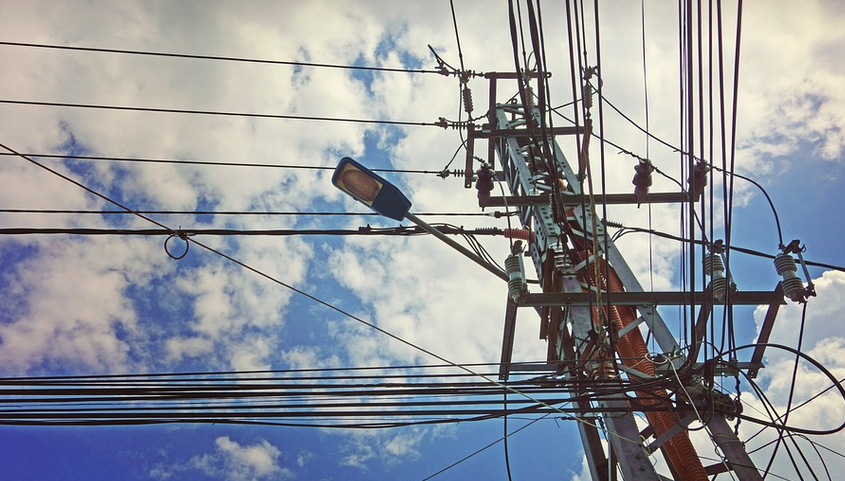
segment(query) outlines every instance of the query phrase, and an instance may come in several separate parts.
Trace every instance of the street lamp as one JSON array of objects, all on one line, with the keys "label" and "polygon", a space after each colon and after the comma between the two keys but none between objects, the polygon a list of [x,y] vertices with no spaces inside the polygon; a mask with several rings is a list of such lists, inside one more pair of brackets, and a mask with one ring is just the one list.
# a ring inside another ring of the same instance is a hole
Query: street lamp
[{"label": "street lamp", "polygon": [[407,219],[460,252],[475,262],[505,281],[509,281],[509,276],[492,266],[477,255],[409,212],[412,204],[400,190],[383,178],[349,157],[344,157],[337,166],[332,178],[332,182],[336,187],[345,192],[377,213],[395,220],[400,221]]}]

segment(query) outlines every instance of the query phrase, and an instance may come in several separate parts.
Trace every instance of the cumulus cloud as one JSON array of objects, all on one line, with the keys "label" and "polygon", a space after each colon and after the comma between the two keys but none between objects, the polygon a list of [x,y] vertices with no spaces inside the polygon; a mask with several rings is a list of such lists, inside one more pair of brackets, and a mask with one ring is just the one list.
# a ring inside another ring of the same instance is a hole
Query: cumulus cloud
[{"label": "cumulus cloud", "polygon": [[[0,369],[11,372],[154,370],[198,365],[205,369],[263,369],[283,364],[294,368],[434,361],[422,353],[341,316],[320,314],[329,348],[286,337],[293,294],[196,247],[180,264],[162,254],[160,240],[0,239],[0,300],[5,308],[0,321]],[[170,4],[101,2],[33,8],[38,2],[5,2],[0,8],[6,38],[37,42],[347,64],[434,66],[426,44],[430,44],[452,63],[458,61],[448,9],[432,9],[428,4],[375,1],[340,9],[335,1],[246,3],[234,9],[197,2]],[[6,98],[295,115],[432,121],[456,117],[458,95],[456,78],[388,73],[361,74],[335,70],[69,52],[4,46],[0,52],[9,68],[0,78],[0,87]],[[311,240],[251,239],[203,241],[285,282],[322,292],[327,282],[338,284],[353,312],[398,336],[456,362],[498,360],[506,286],[433,238],[351,239],[317,250]],[[441,170],[462,142],[452,130],[204,116],[55,109],[0,105],[0,140],[21,151],[329,166],[343,155],[384,162],[398,168]],[[747,4],[740,97],[740,169],[775,176],[775,161],[807,151],[814,160],[841,162],[843,141],[842,34],[831,28],[844,14],[835,2],[777,2],[776,6]],[[67,162],[53,162],[56,168],[137,208],[306,210],[324,206],[361,208],[332,189],[325,171]],[[677,144],[677,50],[674,12],[648,7],[651,130]],[[12,208],[98,209],[109,206],[24,161],[0,162],[0,205]],[[641,71],[640,30],[632,27],[603,30],[602,77],[606,96],[634,119],[645,119],[637,72]],[[481,1],[456,4],[462,37],[467,68],[489,71],[513,69],[508,35],[489,35],[508,31],[505,13],[477,15],[489,5]],[[816,284],[822,300],[811,305],[806,347],[838,368],[834,354],[843,335],[835,324],[843,280],[838,273],[826,273]],[[410,195],[416,211],[478,211],[474,190],[461,190],[461,179],[391,175]],[[659,290],[679,284],[677,246],[630,234],[621,247],[636,273]],[[263,443],[247,446],[220,437],[215,453],[196,459],[196,466],[226,474],[234,462],[252,466],[243,479],[265,476],[258,466],[277,466],[278,453]],[[426,437],[417,433],[364,439],[342,459],[347,466],[363,467],[375,459],[414,459]],[[187,215],[167,218],[168,225],[255,228],[318,226],[321,221],[284,218],[213,218]],[[2,216],[2,226],[150,226],[138,218]],[[677,234],[677,205],[610,210],[610,218]],[[605,172],[595,171],[595,186],[606,180],[610,192],[630,192],[634,158],[607,151]],[[545,357],[545,343],[537,338],[537,315],[520,311],[514,359],[533,360]],[[613,114],[606,115],[608,137],[645,155],[645,136]],[[771,368],[762,374],[774,398],[783,403],[790,358],[769,352]],[[555,105],[571,100],[566,56],[553,54],[551,88]],[[630,27],[639,5],[601,5],[603,22]],[[665,172],[680,178],[678,154],[651,143],[651,157]],[[787,305],[772,340],[793,341],[798,311]],[[471,79],[477,115],[483,113],[488,92],[485,79]],[[461,221],[467,227],[506,227],[505,220],[481,217]],[[484,239],[495,259],[502,261],[509,247],[502,238]],[[564,48],[563,29],[549,29],[546,45]],[[546,19],[564,19],[560,4],[544,5]],[[823,383],[808,370],[800,385],[811,391]],[[654,192],[678,188],[671,181],[655,177]],[[355,228],[372,220],[356,218],[340,221]],[[597,166],[602,156],[596,142],[590,153]],[[575,150],[571,139],[560,140],[565,153]],[[449,168],[463,168],[463,151]],[[503,87],[499,101],[513,93]]]},{"label": "cumulus cloud", "polygon": [[397,466],[403,463],[411,462],[419,458],[422,445],[443,435],[444,429],[428,428],[412,428],[396,432],[370,432],[356,433],[342,446],[343,454],[339,461],[340,466],[351,467],[363,471],[369,471],[371,461],[378,460],[392,466]]},{"label": "cumulus cloud", "polygon": [[188,461],[167,464],[161,463],[154,466],[148,473],[151,477],[160,481],[171,479],[194,471],[202,473],[211,478],[226,481],[249,481],[290,479],[294,477],[293,470],[280,465],[281,452],[276,446],[264,439],[257,440],[254,444],[241,444],[227,436],[222,436],[215,439],[213,452],[192,457]]},{"label": "cumulus cloud", "polygon": [[[800,359],[794,379],[795,357],[791,352],[769,348],[766,352],[766,368],[760,371],[758,382],[772,408],[780,415],[784,415],[791,394],[793,408],[800,407],[789,414],[788,425],[800,428],[821,431],[832,429],[845,422],[845,402],[826,375],[805,360]],[[802,352],[824,365],[837,380],[845,377],[845,365],[840,354],[845,346],[845,328],[835,320],[845,305],[845,274],[837,271],[827,271],[814,281],[818,296],[810,299],[807,307]],[[790,303],[783,307],[773,329],[770,342],[796,348],[803,306]],[[784,439],[788,446],[781,445],[772,472],[794,472],[786,452],[790,449],[795,453],[796,448],[792,443],[797,443],[804,452],[812,452],[811,440],[829,446],[841,446],[845,441],[845,435],[841,432],[832,435],[789,438]],[[758,465],[765,466],[773,452],[773,444],[768,444],[776,439],[778,433],[771,428],[755,436],[748,449],[766,446],[754,457]],[[756,396],[746,392],[746,413],[762,419],[769,419],[767,408]],[[845,465],[839,458],[824,456],[829,470],[845,469]],[[760,428],[746,421],[742,426],[742,434],[747,437],[756,434]],[[824,469],[816,456],[809,456],[809,463],[817,473]],[[766,311],[761,306],[755,313],[756,324],[761,325]],[[801,470],[807,472],[808,468],[802,466]]]}]

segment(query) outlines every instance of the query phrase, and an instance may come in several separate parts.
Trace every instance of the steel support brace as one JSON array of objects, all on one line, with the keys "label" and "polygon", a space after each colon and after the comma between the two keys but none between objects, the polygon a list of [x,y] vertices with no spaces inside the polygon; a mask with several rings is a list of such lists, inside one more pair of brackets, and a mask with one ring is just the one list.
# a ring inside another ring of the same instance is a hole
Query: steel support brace
[{"label": "steel support brace", "polygon": [[741,481],[763,481],[762,477],[747,453],[742,442],[737,437],[723,416],[714,416],[707,425],[714,440],[720,449],[726,459],[727,467],[732,469],[737,478]]},{"label": "steel support brace", "polygon": [[[584,449],[588,467],[592,475],[593,481],[610,481],[608,474],[606,457],[602,443],[595,424],[596,417],[587,418],[578,416],[577,420],[579,431]],[[580,407],[584,404],[580,402],[575,404]],[[589,409],[589,405],[585,408]]]},{"label": "steel support brace", "polygon": [[[534,231],[535,239],[530,245],[529,251],[540,281],[541,293],[531,293],[515,303],[508,301],[503,342],[501,378],[507,380],[517,307],[542,308],[544,320],[557,316],[541,333],[549,339],[549,366],[556,366],[565,377],[601,375],[601,370],[591,371],[591,363],[603,369],[605,363],[613,363],[618,354],[610,350],[612,337],[594,318],[598,297],[614,306],[635,306],[641,319],[622,332],[646,328],[664,352],[674,358],[680,351],[677,341],[656,309],[658,305],[703,305],[707,299],[704,292],[645,292],[621,254],[606,233],[604,222],[593,222],[594,206],[585,211],[580,179],[554,140],[554,132],[530,129],[530,115],[539,120],[540,111],[526,112],[523,106],[515,104],[495,104],[490,96],[489,125],[471,132],[471,138],[485,138],[499,156],[502,175],[510,191],[510,197],[492,197],[487,205],[506,205],[517,212],[521,223]],[[617,468],[626,481],[661,481],[667,479],[656,473],[637,426],[637,421],[627,400],[621,396],[592,392],[592,402],[578,405],[582,412],[599,412],[604,425],[595,424],[598,420],[579,417],[579,430],[593,480],[613,481]],[[593,236],[600,247],[592,255],[603,258],[614,269],[623,287],[623,292],[587,292],[575,265],[584,257],[581,252],[572,252],[569,248],[593,241]],[[730,463],[743,481],[757,481],[755,468],[722,417],[714,435]],[[784,296],[766,292],[736,292],[730,296],[732,304],[768,304],[774,312]],[[686,202],[685,193],[675,194],[649,194],[652,202]],[[598,197],[595,202],[624,203],[632,200],[630,193]],[[605,456],[599,433],[603,430],[608,444]],[[652,447],[657,449],[673,432],[655,441]],[[628,368],[628,375],[635,378],[638,373]],[[576,133],[570,129],[559,133]],[[563,317],[556,327],[557,317]]]},{"label": "steel support brace", "polygon": [[510,369],[512,358],[516,322],[517,306],[515,302],[508,296],[506,307],[503,334],[502,348],[499,372],[499,379],[505,381],[509,378]]},{"label": "steel support brace", "polygon": [[[766,346],[765,345],[769,340],[779,308],[780,304],[785,303],[784,296],[781,283],[778,283],[774,291],[772,299],[770,303],[763,323],[760,329],[760,333],[758,337],[757,344],[752,356],[752,362],[762,365],[762,361],[764,356]],[[756,378],[759,368],[752,368],[747,372],[750,378]]]},{"label": "steel support brace", "polygon": [[[626,291],[627,292],[611,293],[613,305],[622,305],[637,306],[639,310],[644,306],[698,304],[705,299],[706,293],[701,291],[690,293],[669,291],[657,292],[648,292]],[[595,305],[597,300],[595,294],[581,292],[573,293],[540,293],[527,295],[525,299],[519,303],[520,307],[555,306],[576,306]],[[745,291],[734,295],[735,299],[731,300],[734,305],[751,305],[768,304],[771,299],[772,293],[768,291]],[[655,331],[660,324],[653,322],[650,326],[648,318],[644,315],[646,325],[649,325],[650,330]],[[674,338],[666,342],[670,347],[675,345]],[[666,327],[667,335],[671,336],[671,332]],[[603,294],[602,298],[607,299],[607,294]],[[665,352],[671,352],[674,350],[670,349]],[[657,318],[656,311],[653,317]]]},{"label": "steel support brace", "polygon": [[[603,419],[608,431],[607,436],[611,451],[616,453],[620,468],[623,474],[622,478],[626,480],[660,480],[651,462],[649,455],[641,441],[633,414],[627,413],[621,416],[605,415]],[[600,406],[609,410],[628,407],[624,401],[614,400],[599,401]]]}]

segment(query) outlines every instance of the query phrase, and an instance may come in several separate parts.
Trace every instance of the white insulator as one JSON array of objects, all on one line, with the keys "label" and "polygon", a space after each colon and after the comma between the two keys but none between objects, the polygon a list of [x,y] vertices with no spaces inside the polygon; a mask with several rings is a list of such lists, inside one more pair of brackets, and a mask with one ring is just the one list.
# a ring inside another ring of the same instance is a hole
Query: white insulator
[{"label": "white insulator", "polygon": [[704,256],[703,265],[705,274],[709,276],[714,276],[719,274],[714,274],[721,272],[721,274],[724,278],[724,273],[725,269],[724,264],[721,257],[718,253],[711,253],[705,257]]},{"label": "white insulator", "polygon": [[522,256],[518,254],[510,254],[505,261],[505,269],[509,278],[508,283],[508,295],[516,302],[524,298],[527,293],[527,284]]},{"label": "white insulator", "polygon": [[782,253],[777,255],[774,261],[775,266],[778,273],[782,278],[781,286],[783,291],[786,296],[795,302],[799,302],[804,300],[805,289],[803,281],[797,277],[797,266],[793,257],[786,253]]},{"label": "white insulator", "polygon": [[704,258],[703,265],[705,274],[711,277],[711,281],[710,286],[714,299],[718,301],[723,301],[726,293],[728,284],[725,272],[725,268],[721,257],[718,253],[712,252]]}]

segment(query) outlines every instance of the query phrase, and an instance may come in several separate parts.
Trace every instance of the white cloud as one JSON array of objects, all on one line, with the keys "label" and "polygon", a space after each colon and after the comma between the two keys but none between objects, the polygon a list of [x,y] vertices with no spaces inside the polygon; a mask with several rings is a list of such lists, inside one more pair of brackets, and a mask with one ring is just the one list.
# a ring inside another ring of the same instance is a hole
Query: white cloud
[{"label": "white cloud", "polygon": [[[259,369],[280,361],[294,368],[434,361],[418,352],[335,314],[326,323],[331,349],[284,338],[292,294],[195,247],[182,265],[165,258],[158,240],[59,240],[53,238],[2,240],[5,315],[0,326],[2,369],[17,372],[42,369],[144,370],[197,362],[205,368]],[[377,1],[341,7],[330,1],[261,3],[243,2],[235,9],[198,2],[155,4],[99,1],[81,6],[4,2],[0,7],[6,38],[38,42],[326,62],[397,65],[406,55],[434,66],[425,44],[431,43],[454,65],[458,61],[448,9],[421,3]],[[287,114],[431,121],[456,117],[457,87],[454,77],[374,74],[370,97],[361,77],[338,71],[1,47],[0,54],[9,67],[0,78],[0,89],[6,98]],[[504,284],[434,239],[367,238],[351,240],[325,257],[304,241],[267,238],[214,243],[224,251],[290,284],[337,280],[365,304],[343,298],[337,302],[395,334],[457,362],[498,360],[504,303]],[[809,143],[813,160],[841,161],[843,144],[842,35],[836,27],[843,13],[835,2],[785,2],[746,5],[740,109],[741,168],[771,175],[778,172],[771,158],[790,158]],[[0,141],[24,151],[59,152],[71,136],[90,154],[315,165],[332,165],[339,155],[365,156],[363,134],[386,131],[362,125],[43,108],[1,105]],[[340,201],[325,172],[97,163],[79,177],[98,188],[119,192],[129,205],[191,210],[206,202],[225,209],[306,210],[319,201]],[[604,28],[603,78],[607,96],[636,119],[644,118],[639,86],[640,57],[636,5],[613,4],[601,13],[604,22],[625,28]],[[677,135],[677,50],[674,12],[649,5],[651,129],[672,142]],[[486,1],[456,4],[467,68],[489,71],[513,69],[503,5],[491,9]],[[0,205],[5,207],[100,208],[103,203],[29,165],[0,162]],[[403,128],[401,142],[380,140],[396,167],[440,170],[461,142],[454,130]],[[813,301],[806,346],[838,367],[832,354],[842,333],[834,321],[842,304],[841,275],[827,272],[818,282],[821,302]],[[476,211],[475,190],[461,190],[461,180],[390,175],[407,186],[416,210]],[[656,240],[651,263],[647,238],[631,234],[621,247],[642,281],[652,267],[656,290],[677,284],[677,251],[673,244]],[[544,358],[545,343],[537,339],[537,315],[520,312],[514,359]],[[630,192],[633,160],[608,149],[606,179],[611,192]],[[608,137],[645,155],[643,136],[614,115],[607,114]],[[412,434],[374,441],[382,452],[412,459],[423,437]],[[564,55],[553,55],[553,104],[569,100],[568,69]],[[90,218],[0,217],[2,225],[86,225]],[[225,438],[212,458],[197,458],[197,466],[220,466],[249,449]],[[303,225],[281,218],[215,220],[215,225],[255,228]],[[654,228],[677,233],[676,206],[653,207]],[[795,307],[786,307],[773,340],[788,342],[797,325]],[[678,177],[677,155],[651,143],[651,157],[666,171]],[[633,225],[648,226],[648,210],[611,210],[610,217]],[[378,455],[362,447],[344,458],[348,465],[364,466]],[[487,95],[485,80],[472,79],[477,114],[483,113]],[[497,260],[503,260],[508,246],[502,238],[483,238]],[[547,46],[563,46],[563,28],[547,29]],[[465,226],[506,226],[504,220],[464,219]],[[546,19],[564,19],[559,4],[544,5]],[[783,402],[784,379],[771,377],[772,394]],[[654,191],[675,189],[672,183],[656,177]],[[187,215],[173,224],[201,225],[197,219]],[[149,317],[144,303],[157,304],[158,319]],[[770,352],[771,367],[790,365]],[[818,380],[810,374],[802,379],[810,390]],[[135,218],[124,222],[133,227],[149,226]],[[560,143],[567,153],[574,147],[567,138]],[[32,249],[24,259],[14,258],[23,248]],[[137,288],[152,294],[141,299],[133,293]],[[591,154],[597,165],[600,156],[595,142]],[[463,151],[452,167],[463,168]],[[379,48],[395,41],[396,52]]]},{"label": "white cloud", "polygon": [[371,461],[379,460],[390,466],[396,466],[406,462],[411,462],[419,458],[421,449],[424,443],[433,441],[447,432],[442,429],[434,428],[404,428],[397,432],[393,430],[387,431],[359,431],[351,433],[342,449],[344,454],[339,461],[340,466],[352,467],[362,471],[369,471]]},{"label": "white cloud", "polygon": [[297,454],[297,459],[296,463],[300,468],[304,467],[313,460],[315,456],[313,452],[303,451]]},{"label": "white cloud", "polygon": [[588,481],[592,480],[592,476],[590,472],[586,456],[584,456],[582,460],[581,468],[579,472],[571,472],[571,481]]},{"label": "white cloud", "polygon": [[194,471],[198,471],[211,478],[227,481],[251,481],[292,479],[295,475],[291,469],[281,466],[279,462],[282,453],[276,446],[264,439],[259,439],[253,444],[241,444],[233,440],[228,436],[221,436],[215,439],[214,452],[194,456],[185,462],[160,463],[155,465],[149,472],[150,477],[162,481],[183,475]]},{"label": "white cloud", "polygon": [[132,284],[149,282],[155,278],[157,272],[167,272],[169,266],[160,261],[149,263],[148,258],[161,259],[158,248],[141,239],[117,243],[107,239],[85,242],[53,242],[34,247],[36,254],[31,258],[12,264],[4,274],[4,280],[15,285],[12,291],[5,294],[7,314],[12,320],[0,326],[0,358],[6,370],[22,372],[32,368],[116,370],[137,368],[129,357],[134,338],[147,328],[146,320],[138,319],[130,301],[122,294]]},{"label": "white cloud", "polygon": [[[803,360],[799,364],[796,379],[792,377],[795,359],[794,354],[769,347],[766,352],[766,368],[761,370],[757,382],[762,387],[767,398],[779,414],[785,413],[790,392],[794,393],[792,404],[793,408],[803,403],[822,391],[826,393],[791,413],[788,420],[788,425],[807,429],[824,430],[834,428],[845,421],[845,401],[831,385],[830,380],[810,364]],[[845,345],[845,327],[834,321],[845,304],[845,273],[828,271],[814,281],[818,296],[810,299],[807,309],[802,352],[823,364],[838,379],[845,377],[845,367],[840,354]],[[770,343],[797,347],[797,336],[801,319],[802,306],[790,303],[783,307],[772,331]],[[753,393],[744,393],[745,414],[767,420],[766,408]],[[786,454],[786,449],[792,449],[795,456],[795,446],[780,447],[773,469],[773,473],[793,473],[794,469]],[[814,441],[836,448],[845,444],[845,434],[841,432],[831,435],[809,437]],[[764,445],[776,438],[776,431],[769,429],[755,438],[749,449]],[[772,453],[773,444],[757,453],[754,458],[759,467],[765,466]],[[839,458],[825,455],[825,461],[832,472],[845,469],[845,465]],[[747,437],[757,432],[759,427],[745,420],[741,426],[743,436]],[[810,463],[818,474],[823,469],[817,456],[808,456]],[[813,449],[805,439],[794,438],[806,454]],[[766,312],[761,306],[754,314],[759,328]]]}]

